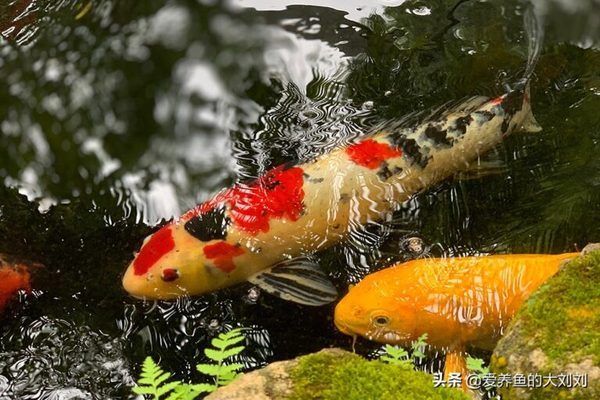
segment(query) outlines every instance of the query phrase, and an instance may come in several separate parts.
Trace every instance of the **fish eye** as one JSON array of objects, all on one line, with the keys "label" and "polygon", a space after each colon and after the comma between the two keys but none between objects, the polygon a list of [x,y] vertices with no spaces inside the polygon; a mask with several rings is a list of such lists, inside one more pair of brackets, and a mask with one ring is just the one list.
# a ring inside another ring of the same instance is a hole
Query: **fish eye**
[{"label": "fish eye", "polygon": [[375,315],[372,320],[375,325],[378,326],[384,326],[390,323],[390,318],[384,315]]}]

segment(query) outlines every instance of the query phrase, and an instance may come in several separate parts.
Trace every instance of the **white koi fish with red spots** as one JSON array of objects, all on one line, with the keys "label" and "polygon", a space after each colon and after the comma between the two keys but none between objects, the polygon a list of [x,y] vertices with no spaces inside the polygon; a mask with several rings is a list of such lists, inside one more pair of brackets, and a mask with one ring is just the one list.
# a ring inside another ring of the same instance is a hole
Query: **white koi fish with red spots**
[{"label": "white koi fish with red spots", "polygon": [[309,305],[320,305],[334,300],[337,294],[334,287],[314,263],[304,257],[343,241],[350,231],[371,221],[381,221],[411,196],[462,170],[477,164],[479,157],[498,144],[509,134],[519,128],[529,131],[540,130],[531,112],[528,87],[491,99],[480,97],[472,98],[453,109],[415,126],[379,130],[357,142],[323,155],[306,164],[277,167],[251,183],[242,183],[225,190],[163,227],[147,239],[124,275],[123,286],[133,296],[151,299],[170,299],[185,295],[199,295],[248,281],[279,297]]}]

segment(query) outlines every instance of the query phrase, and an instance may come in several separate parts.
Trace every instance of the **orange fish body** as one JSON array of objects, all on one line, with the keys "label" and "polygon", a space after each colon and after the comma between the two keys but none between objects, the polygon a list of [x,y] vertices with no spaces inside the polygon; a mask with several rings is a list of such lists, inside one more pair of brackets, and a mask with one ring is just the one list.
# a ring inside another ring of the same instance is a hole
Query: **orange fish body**
[{"label": "orange fish body", "polygon": [[427,343],[438,350],[454,355],[461,354],[467,346],[489,349],[493,349],[504,328],[526,299],[541,285],[558,271],[563,262],[576,257],[580,253],[567,253],[556,255],[544,255],[528,254],[435,259],[420,259],[396,265],[369,275],[358,284],[340,301],[335,310],[335,324],[344,333],[355,336],[359,335],[378,342],[405,345],[415,340],[424,333],[428,334]]},{"label": "orange fish body", "polygon": [[0,315],[4,311],[9,302],[19,290],[24,290],[28,291],[31,290],[30,280],[31,280],[30,274],[26,266],[20,264],[14,265],[6,263],[0,257]]}]

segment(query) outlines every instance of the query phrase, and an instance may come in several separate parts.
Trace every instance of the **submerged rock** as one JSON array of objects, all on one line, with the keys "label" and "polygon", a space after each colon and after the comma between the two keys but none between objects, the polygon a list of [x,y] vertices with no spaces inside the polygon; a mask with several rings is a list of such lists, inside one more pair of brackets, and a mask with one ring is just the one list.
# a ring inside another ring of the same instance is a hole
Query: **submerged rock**
[{"label": "submerged rock", "polygon": [[[507,373],[513,375],[522,374],[526,377],[538,374],[542,376],[523,386],[537,386],[533,388],[508,386],[499,390],[504,400],[519,399],[593,399],[600,398],[600,311],[600,252],[596,246],[584,255],[568,263],[553,277],[532,296],[528,300],[509,325],[505,334],[498,344],[492,357],[491,370],[496,373]],[[556,386],[572,386],[571,388]]]},{"label": "submerged rock", "polygon": [[262,369],[245,374],[229,385],[220,389],[208,396],[207,400],[331,400],[337,399],[354,400],[465,400],[470,398],[458,389],[442,388],[434,388],[432,376],[423,372],[414,371],[376,361],[368,361],[357,355],[340,349],[326,349],[317,353],[286,361],[276,362]]}]

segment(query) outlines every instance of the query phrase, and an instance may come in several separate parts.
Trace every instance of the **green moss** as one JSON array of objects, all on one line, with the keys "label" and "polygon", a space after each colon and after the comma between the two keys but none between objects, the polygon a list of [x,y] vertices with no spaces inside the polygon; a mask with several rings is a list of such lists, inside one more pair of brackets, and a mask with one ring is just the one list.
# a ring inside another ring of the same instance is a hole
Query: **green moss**
[{"label": "green moss", "polygon": [[593,252],[585,257],[581,257],[569,263],[552,281],[541,288],[527,303],[518,316],[523,322],[523,334],[527,337],[535,338],[535,344],[542,348],[551,361],[563,362],[566,358],[575,359],[581,355],[592,356],[595,365],[600,361],[600,290],[600,252]]},{"label": "green moss", "polygon": [[600,394],[600,381],[593,378],[600,367],[600,281],[600,251],[596,251],[570,262],[531,297],[516,315],[508,328],[505,336],[499,343],[492,358],[491,368],[494,372],[555,374],[572,372],[587,373],[590,381],[587,389],[572,390],[551,388],[541,388],[525,392],[514,388],[500,391],[504,399],[588,399]]},{"label": "green moss", "polygon": [[371,399],[384,400],[463,400],[470,398],[459,389],[441,388],[434,388],[432,376],[423,372],[408,370],[378,361],[368,361],[358,356],[349,354],[341,356],[324,353],[319,353],[301,358],[297,366],[292,370],[291,375],[294,386],[294,392],[287,400],[308,400],[312,399],[327,400],[367,400]]}]

